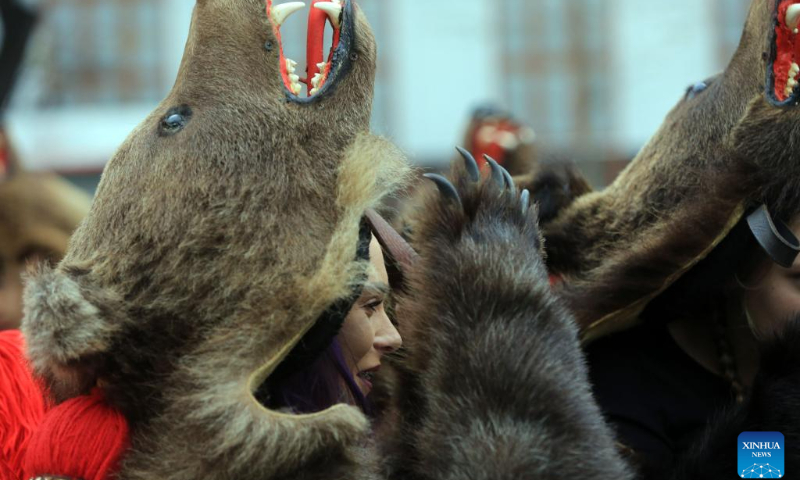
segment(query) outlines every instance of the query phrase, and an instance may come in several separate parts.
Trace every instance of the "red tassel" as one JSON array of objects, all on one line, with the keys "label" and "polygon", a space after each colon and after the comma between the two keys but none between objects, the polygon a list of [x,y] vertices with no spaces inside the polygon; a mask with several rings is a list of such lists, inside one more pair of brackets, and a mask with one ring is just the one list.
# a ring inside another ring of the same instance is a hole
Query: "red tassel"
[{"label": "red tassel", "polygon": [[45,395],[39,383],[34,380],[24,356],[24,343],[22,335],[18,330],[0,331],[0,480],[14,480],[23,478],[22,460],[25,447],[46,411]]},{"label": "red tassel", "polygon": [[111,478],[118,471],[121,458],[129,446],[129,429],[125,417],[106,403],[102,390],[95,388],[91,395],[73,398],[51,409],[45,416],[41,424],[30,440],[24,460],[26,479],[47,475],[89,480],[105,480]]}]

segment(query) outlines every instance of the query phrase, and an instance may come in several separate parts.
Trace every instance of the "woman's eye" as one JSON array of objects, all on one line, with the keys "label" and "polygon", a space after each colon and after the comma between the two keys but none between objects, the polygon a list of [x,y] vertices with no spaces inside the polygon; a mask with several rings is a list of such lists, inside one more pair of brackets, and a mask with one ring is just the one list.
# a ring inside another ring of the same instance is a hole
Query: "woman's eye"
[{"label": "woman's eye", "polygon": [[364,305],[364,309],[371,315],[373,313],[382,305],[383,301],[381,300],[374,300]]}]

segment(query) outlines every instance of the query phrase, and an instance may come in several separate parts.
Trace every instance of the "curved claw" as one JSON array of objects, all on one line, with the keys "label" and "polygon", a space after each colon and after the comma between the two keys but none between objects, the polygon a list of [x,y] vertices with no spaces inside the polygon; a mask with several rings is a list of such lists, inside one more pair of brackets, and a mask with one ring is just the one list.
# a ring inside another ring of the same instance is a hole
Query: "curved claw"
[{"label": "curved claw", "polygon": [[530,192],[526,189],[524,189],[521,194],[520,198],[521,208],[523,214],[527,214],[528,210],[530,206]]},{"label": "curved claw", "polygon": [[456,146],[456,149],[463,158],[464,159],[465,167],[469,175],[470,179],[474,182],[478,182],[480,179],[480,171],[476,161],[471,153],[461,147]]},{"label": "curved claw", "polygon": [[435,183],[440,192],[443,196],[456,202],[460,205],[461,201],[460,197],[456,189],[452,183],[444,177],[442,175],[429,173],[430,174],[424,174],[424,176]]},{"label": "curved claw", "polygon": [[501,167],[500,167],[502,171],[504,178],[506,186],[511,193],[515,193],[516,189],[515,183],[514,183],[513,179],[510,174],[505,168]]},{"label": "curved claw", "polygon": [[506,181],[502,172],[502,169],[493,158],[485,154],[484,153],[484,158],[490,166],[492,179],[498,187],[503,188],[506,182]]}]

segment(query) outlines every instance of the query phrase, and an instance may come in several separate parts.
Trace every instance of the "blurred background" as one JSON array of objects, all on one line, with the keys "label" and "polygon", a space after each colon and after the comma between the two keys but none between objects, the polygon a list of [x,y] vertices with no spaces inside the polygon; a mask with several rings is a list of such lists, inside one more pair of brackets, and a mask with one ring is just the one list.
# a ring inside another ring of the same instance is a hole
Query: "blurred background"
[{"label": "blurred background", "polygon": [[[380,60],[374,110],[373,129],[399,143],[416,165],[441,168],[452,158],[453,146],[461,143],[472,110],[488,103],[506,109],[536,130],[536,142],[576,162],[598,188],[608,182],[643,145],[688,86],[721,70],[737,46],[749,0],[671,0],[667,2],[644,2],[640,0],[358,0],[370,20],[378,40]],[[104,165],[126,136],[166,94],[174,81],[188,31],[193,0],[40,0],[24,2],[39,9],[40,18],[5,118],[8,135],[26,169],[57,171],[91,193]],[[304,48],[307,10],[289,18],[284,28],[286,45]]]}]

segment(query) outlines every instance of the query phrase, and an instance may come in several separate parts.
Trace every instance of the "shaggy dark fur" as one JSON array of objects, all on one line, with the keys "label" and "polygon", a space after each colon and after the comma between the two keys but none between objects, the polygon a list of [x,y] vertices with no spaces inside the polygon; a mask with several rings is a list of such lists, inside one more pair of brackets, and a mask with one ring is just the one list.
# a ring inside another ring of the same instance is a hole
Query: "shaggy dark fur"
[{"label": "shaggy dark fur", "polygon": [[695,96],[687,96],[672,110],[657,133],[613,184],[601,192],[586,193],[561,211],[544,229],[549,267],[567,278],[562,294],[590,338],[623,328],[634,321],[645,305],[712,250],[748,209],[765,201],[779,215],[798,211],[800,196],[798,163],[791,160],[800,132],[797,126],[800,113],[796,106],[775,107],[765,99],[766,59],[769,53],[776,0],[753,0],[739,48],[724,72],[708,81],[708,89]]},{"label": "shaggy dark fur", "polygon": [[588,181],[583,176],[574,164],[567,161],[543,166],[539,172],[514,178],[519,189],[527,189],[531,192],[532,200],[538,207],[540,225],[545,225],[553,220],[577,198],[591,192],[592,188]]},{"label": "shaggy dark fur", "polygon": [[[365,265],[354,261],[360,221],[365,211],[405,176],[406,165],[394,147],[368,134],[377,50],[369,25],[359,9],[345,10],[342,21],[354,43],[338,65],[350,65],[335,85],[305,104],[290,98],[281,80],[278,41],[262,0],[197,0],[182,65],[172,92],[131,135],[106,167],[90,213],[72,239],[67,255],[55,270],[42,267],[32,276],[26,290],[26,316],[23,325],[33,366],[48,381],[58,399],[73,397],[99,381],[111,403],[123,411],[132,425],[132,449],[125,459],[121,479],[255,478],[260,479],[363,479],[372,476],[372,461],[363,460],[369,423],[360,410],[343,404],[315,415],[296,416],[267,410],[252,395],[327,307],[348,294]],[[168,118],[177,111],[185,114],[183,127]]]},{"label": "shaggy dark fur", "polygon": [[453,174],[460,202],[438,194],[427,200],[415,237],[421,259],[410,279],[410,293],[398,306],[407,357],[400,367],[397,434],[392,479],[468,479],[481,480],[559,478],[631,478],[615,450],[613,438],[591,396],[574,320],[550,291],[543,261],[535,210],[522,206],[517,192],[511,193],[490,180],[474,184],[460,167]]},{"label": "shaggy dark fur", "polygon": [[789,472],[789,479],[800,470],[800,373],[800,351],[797,347],[800,343],[800,316],[787,324],[781,336],[766,343],[761,350],[761,365],[750,397],[746,403],[721,415],[709,428],[698,443],[688,451],[691,452],[672,474],[672,479],[677,480],[734,478],[737,472],[737,437],[744,431],[781,432],[785,439],[785,473]]}]

